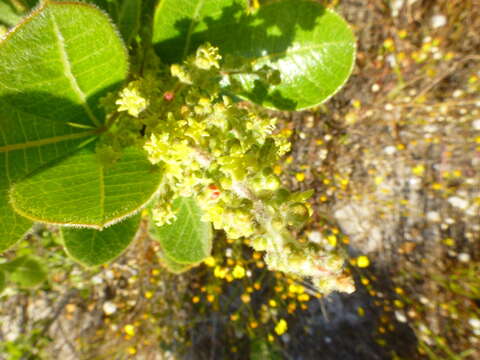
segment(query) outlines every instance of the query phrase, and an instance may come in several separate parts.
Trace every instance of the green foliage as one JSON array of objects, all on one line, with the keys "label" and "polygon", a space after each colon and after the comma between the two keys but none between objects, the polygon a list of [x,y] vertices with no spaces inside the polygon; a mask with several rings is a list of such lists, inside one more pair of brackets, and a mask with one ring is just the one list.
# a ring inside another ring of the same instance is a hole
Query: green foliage
[{"label": "green foliage", "polygon": [[1,265],[1,269],[8,274],[8,280],[15,283],[22,288],[29,288],[38,286],[47,279],[47,274],[46,270],[39,259],[31,255],[26,255],[17,258],[7,263]]},{"label": "green foliage", "polygon": [[[10,195],[13,208],[22,215],[33,220],[47,223],[71,225],[101,229],[119,221],[140,209],[154,194],[158,187],[160,180],[159,170],[150,163],[142,151],[134,148],[128,148],[123,151],[121,159],[112,164],[103,163],[99,158],[92,147],[88,146],[48,168],[37,172],[18,182],[11,189]],[[64,190],[56,192],[59,188]]]},{"label": "green foliage", "polygon": [[[0,42],[0,170],[0,251],[9,248],[29,229],[33,221],[70,226],[62,230],[65,249],[72,258],[87,266],[95,266],[112,260],[121,254],[136,235],[141,215],[132,216],[145,206],[150,214],[150,229],[162,246],[165,265],[174,272],[182,272],[211,255],[213,228],[224,231],[229,239],[246,238],[256,250],[267,251],[266,261],[271,268],[306,276],[323,274],[318,265],[320,247],[302,244],[293,237],[291,230],[301,228],[312,213],[307,201],[312,192],[291,192],[281,186],[280,178],[272,171],[275,165],[290,149],[287,134],[275,131],[276,120],[255,105],[239,106],[236,100],[240,97],[269,108],[296,110],[318,105],[339,90],[352,70],[355,46],[352,32],[342,18],[312,1],[282,0],[251,11],[246,0],[209,1],[203,0],[155,1],[91,0],[109,15],[86,3],[44,1]],[[342,268],[342,259],[334,254],[320,257],[336,277]],[[126,44],[133,63],[126,84],[128,64]],[[33,269],[36,260],[22,258]],[[27,284],[20,275],[16,275],[18,283]],[[118,26],[122,39],[111,21]]]},{"label": "green foliage", "polygon": [[17,241],[31,227],[31,222],[13,212],[6,197],[10,186],[27,175],[59,158],[73,152],[85,142],[96,136],[104,125],[104,115],[97,101],[126,77],[127,68],[126,53],[107,17],[89,6],[47,2],[43,7],[36,10],[0,44],[0,168],[2,172],[0,179],[0,216],[2,220],[0,230],[0,249],[4,250]]},{"label": "green foliage", "polygon": [[263,106],[285,110],[300,110],[320,104],[333,95],[347,80],[353,68],[355,49],[355,39],[352,31],[340,16],[316,3],[306,0],[290,0],[274,2],[251,14],[244,12],[245,1],[217,1],[183,0],[179,6],[179,0],[162,0],[156,9],[154,33],[154,40],[158,54],[168,61],[179,61],[192,52],[202,43],[207,41],[220,48],[221,55],[227,59],[231,56],[243,58],[248,61],[248,66],[255,71],[261,71],[265,66],[278,71],[282,80],[278,83],[265,83],[257,73],[253,73],[247,69],[236,68],[234,62],[231,71],[236,74],[233,92]]},{"label": "green foliage", "polygon": [[41,360],[46,358],[47,354],[44,353],[45,347],[50,343],[52,339],[42,332],[41,326],[37,326],[26,334],[20,334],[14,341],[2,341],[0,344],[0,353],[5,356],[9,360]]},{"label": "green foliage", "polygon": [[163,264],[169,272],[176,274],[180,274],[185,272],[192,268],[195,264],[182,264],[174,261],[163,254],[161,258]]},{"label": "green foliage", "polygon": [[250,359],[255,360],[279,360],[283,358],[280,353],[272,348],[272,345],[269,345],[268,342],[263,339],[257,339],[253,341],[251,346]]},{"label": "green foliage", "polygon": [[0,269],[0,295],[3,292],[6,286],[6,277],[4,271],[1,271]]},{"label": "green foliage", "polygon": [[203,43],[210,40],[210,36],[218,32],[221,34],[227,34],[236,26],[232,22],[247,9],[248,0],[216,0],[212,1],[198,0],[160,0],[155,10],[153,36],[153,40],[157,52],[162,59],[170,63],[179,62],[192,53]]},{"label": "green foliage", "polygon": [[142,4],[142,0],[138,0],[134,1],[124,0],[121,5],[118,19],[118,23],[119,29],[124,40],[127,45],[131,43],[138,31],[140,26],[140,20]]},{"label": "green foliage", "polygon": [[119,30],[126,45],[128,46],[136,35],[140,27],[140,20],[142,5],[142,0],[87,0],[87,2],[97,5],[101,9],[108,13],[112,20],[117,25]]},{"label": "green foliage", "polygon": [[12,2],[8,0],[0,0],[0,24],[7,25],[5,26],[11,27],[17,24],[21,19],[21,15],[19,14],[19,10],[15,8]]},{"label": "green foliage", "polygon": [[211,224],[206,222],[202,221],[203,212],[197,203],[195,199],[191,198],[177,198],[173,203],[173,210],[175,213],[176,219],[169,224],[161,226],[152,225],[152,232],[155,237],[160,243],[167,261],[168,268],[182,269],[186,265],[194,264],[200,262],[210,255],[212,246],[212,233]]},{"label": "green foliage", "polygon": [[66,227],[62,229],[65,250],[73,259],[82,264],[89,267],[100,265],[112,261],[124,251],[132,241],[139,227],[141,216],[137,215],[109,227],[101,231],[90,229],[82,229],[82,230]]}]

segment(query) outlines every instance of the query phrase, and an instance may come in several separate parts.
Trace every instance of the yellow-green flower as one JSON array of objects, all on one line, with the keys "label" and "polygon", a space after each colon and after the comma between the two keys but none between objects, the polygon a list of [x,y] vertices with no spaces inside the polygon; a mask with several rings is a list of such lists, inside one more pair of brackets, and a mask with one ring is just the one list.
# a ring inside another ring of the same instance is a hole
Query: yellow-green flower
[{"label": "yellow-green flower", "polygon": [[276,323],[275,329],[274,329],[277,335],[281,335],[285,333],[286,332],[288,328],[288,324],[287,324],[286,320],[282,319],[281,318],[277,324]]},{"label": "yellow-green flower", "polygon": [[233,270],[232,274],[234,278],[240,279],[244,277],[246,272],[245,273],[245,269],[242,266],[238,265],[236,265]]},{"label": "yellow-green flower", "polygon": [[219,51],[217,47],[214,47],[207,43],[199,47],[196,53],[195,64],[198,68],[205,70],[209,70],[213,67],[218,69],[220,68],[219,64],[219,60],[221,60],[221,56],[219,55]]},{"label": "yellow-green flower", "polygon": [[135,334],[135,328],[132,324],[128,324],[124,326],[124,330],[126,334],[130,336],[134,336]]},{"label": "yellow-green flower", "polygon": [[214,276],[221,279],[225,278],[228,272],[228,269],[224,268],[219,267],[221,266],[216,266],[214,270]]},{"label": "yellow-green flower", "polygon": [[370,264],[370,262],[367,256],[361,255],[363,256],[359,256],[356,260],[357,260],[357,266],[361,268],[365,268],[369,266]]},{"label": "yellow-green flower", "polygon": [[130,116],[137,117],[144,110],[145,110],[148,105],[148,101],[143,97],[141,95],[138,89],[134,86],[128,87],[122,90],[120,94],[120,98],[116,100],[116,105],[118,105],[118,111],[127,111]]},{"label": "yellow-green flower", "polygon": [[216,262],[214,257],[211,256],[207,257],[204,261],[204,262],[207,266],[211,267],[215,266]]}]

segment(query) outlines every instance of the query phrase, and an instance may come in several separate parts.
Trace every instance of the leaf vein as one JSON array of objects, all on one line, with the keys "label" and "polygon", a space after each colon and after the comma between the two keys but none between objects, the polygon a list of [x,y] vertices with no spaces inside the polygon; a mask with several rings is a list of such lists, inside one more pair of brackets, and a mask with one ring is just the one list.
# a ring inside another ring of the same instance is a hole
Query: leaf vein
[{"label": "leaf vein", "polygon": [[51,18],[55,35],[57,40],[59,49],[60,57],[64,70],[65,76],[69,79],[72,89],[78,97],[81,102],[81,104],[88,116],[93,122],[95,125],[100,126],[100,121],[96,118],[87,102],[86,96],[79,86],[77,80],[73,74],[71,66],[66,49],[65,41],[56,21],[55,17],[52,12]]}]

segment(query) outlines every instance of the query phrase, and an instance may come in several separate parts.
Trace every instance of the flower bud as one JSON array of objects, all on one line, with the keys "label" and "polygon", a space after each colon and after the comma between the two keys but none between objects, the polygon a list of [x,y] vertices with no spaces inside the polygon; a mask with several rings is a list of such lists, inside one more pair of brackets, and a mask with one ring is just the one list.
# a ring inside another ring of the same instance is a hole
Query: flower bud
[{"label": "flower bud", "polygon": [[308,219],[310,215],[309,216],[309,211],[306,205],[298,202],[293,204],[289,206],[287,214],[286,219],[289,225],[296,226],[302,226]]}]

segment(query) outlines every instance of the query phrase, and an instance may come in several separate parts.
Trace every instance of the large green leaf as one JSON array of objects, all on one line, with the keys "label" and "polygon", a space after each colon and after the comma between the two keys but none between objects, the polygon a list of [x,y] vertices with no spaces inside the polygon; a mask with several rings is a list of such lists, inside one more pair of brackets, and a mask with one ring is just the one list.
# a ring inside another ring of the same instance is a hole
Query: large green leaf
[{"label": "large green leaf", "polygon": [[223,34],[226,28],[237,22],[247,6],[249,0],[161,0],[155,10],[153,40],[157,52],[163,60],[170,62],[181,61],[185,56],[194,51],[202,43],[209,40],[208,34],[218,31]]},{"label": "large green leaf", "polygon": [[37,286],[47,279],[47,271],[41,263],[40,260],[33,256],[29,255],[25,255],[17,258],[8,263],[1,265],[2,269],[8,273],[8,279],[13,282],[17,283],[21,287],[28,288]]},{"label": "large green leaf", "polygon": [[161,177],[159,168],[151,164],[142,150],[135,148],[125,149],[120,160],[112,164],[106,164],[100,161],[93,147],[89,146],[66,158],[54,165],[36,172],[12,186],[10,194],[12,207],[20,214],[35,221],[66,225],[75,225],[99,229],[106,227],[134,213],[144,206],[154,195],[159,185]]},{"label": "large green leaf", "polygon": [[252,339],[250,351],[250,360],[281,360],[282,358],[281,353],[275,349],[273,344],[269,344],[266,340],[260,338]]},{"label": "large green leaf", "polygon": [[0,293],[1,295],[6,286],[6,279],[5,274],[3,270],[0,270]]},{"label": "large green leaf", "polygon": [[169,224],[164,225],[160,227],[152,225],[152,234],[160,243],[166,257],[174,263],[185,264],[194,264],[200,262],[210,255],[212,244],[212,231],[211,224],[201,220],[203,213],[194,198],[182,198],[175,199],[173,203],[173,208],[176,213],[176,220]]},{"label": "large green leaf", "polygon": [[98,99],[126,78],[128,65],[126,54],[122,43],[106,16],[98,10],[85,4],[45,2],[43,6],[37,9],[0,43],[0,252],[19,240],[32,224],[14,213],[8,203],[7,193],[10,186],[30,172],[73,151],[85,141],[97,135],[104,121],[104,116],[98,105]]},{"label": "large green leaf", "polygon": [[11,2],[7,0],[0,0],[0,24],[3,24],[9,27],[12,27],[16,25],[21,20],[21,16],[18,12],[13,6]]},{"label": "large green leaf", "polygon": [[118,17],[118,25],[123,38],[126,44],[130,44],[133,39],[138,32],[140,25],[140,18],[142,7],[142,0],[124,0],[122,1]]},{"label": "large green leaf", "polygon": [[221,38],[211,41],[228,49],[229,53],[250,59],[256,70],[266,65],[281,72],[281,83],[277,86],[267,86],[258,80],[256,76],[246,75],[238,77],[245,91],[242,95],[254,102],[267,107],[289,110],[300,110],[317,105],[327,100],[341,88],[349,77],[353,68],[355,53],[355,40],[352,30],[342,18],[331,10],[327,10],[317,3],[303,0],[286,0],[262,7],[254,16],[257,21],[261,21],[260,25],[250,27],[250,32],[234,41],[230,39],[222,42]]},{"label": "large green leaf", "polygon": [[[247,14],[237,5],[230,6],[230,2],[207,2],[218,6],[215,18],[207,13],[199,13],[194,17],[195,12],[174,11],[176,0],[163,0],[157,10],[155,21],[154,41],[159,55],[168,61],[178,61],[202,43],[208,41],[219,47],[222,55],[230,55],[247,59],[253,66],[253,70],[258,70],[266,65],[281,72],[281,81],[280,85],[268,85],[255,75],[237,75],[236,77],[242,90],[234,89],[241,96],[266,107],[288,110],[300,110],[320,104],[337,92],[346,81],[353,68],[355,53],[355,39],[353,33],[347,24],[339,15],[315,2],[307,0],[287,0],[279,1],[263,6],[253,14]],[[201,0],[185,0],[191,6],[204,4]],[[174,57],[164,55],[169,51],[174,51]]]},{"label": "large green leaf", "polygon": [[182,264],[174,261],[163,254],[163,256],[161,256],[161,259],[162,263],[167,270],[172,273],[176,274],[180,274],[185,272],[191,269],[194,265],[195,264]]},{"label": "large green leaf", "polygon": [[139,228],[141,217],[139,214],[111,226],[101,231],[90,229],[77,229],[69,227],[62,228],[62,233],[66,252],[75,260],[88,267],[100,265],[109,262],[113,260],[123,253],[123,252],[133,240]]},{"label": "large green leaf", "polygon": [[111,18],[118,27],[123,39],[128,46],[138,32],[140,25],[140,18],[142,7],[142,0],[87,0],[88,2],[96,5],[103,10],[108,13]]}]

